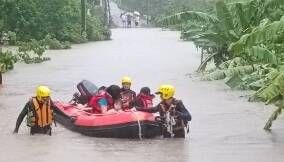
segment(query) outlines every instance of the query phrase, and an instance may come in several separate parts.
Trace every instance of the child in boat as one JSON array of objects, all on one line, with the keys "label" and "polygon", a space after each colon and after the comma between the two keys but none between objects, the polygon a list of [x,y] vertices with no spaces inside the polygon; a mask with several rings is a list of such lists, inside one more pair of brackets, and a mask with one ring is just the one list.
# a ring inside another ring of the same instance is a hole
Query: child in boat
[{"label": "child in boat", "polygon": [[108,87],[101,87],[98,91],[96,95],[92,97],[90,101],[88,106],[92,107],[92,108],[91,112],[97,114],[107,114],[116,112],[123,111],[123,102],[121,98],[121,89],[119,86],[115,85],[112,85]]},{"label": "child in boat", "polygon": [[151,91],[149,87],[145,87],[141,88],[140,92],[137,96],[134,102],[132,102],[132,105],[136,108],[141,108],[145,109],[152,108],[153,106],[153,100],[155,97],[152,93],[151,95]]},{"label": "child in boat", "polygon": [[113,102],[112,96],[106,91],[106,87],[102,86],[90,100],[88,104],[88,107],[91,107],[91,110],[88,111],[95,114],[103,114],[107,113],[108,109],[112,106]]}]

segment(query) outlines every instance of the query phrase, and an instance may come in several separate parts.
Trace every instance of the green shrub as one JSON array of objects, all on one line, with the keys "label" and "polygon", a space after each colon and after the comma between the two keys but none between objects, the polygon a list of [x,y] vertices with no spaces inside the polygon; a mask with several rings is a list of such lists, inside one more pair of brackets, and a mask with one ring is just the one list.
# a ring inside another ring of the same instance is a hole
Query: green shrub
[{"label": "green shrub", "polygon": [[[83,43],[87,41],[87,35],[81,34],[82,30],[81,25],[81,5],[79,0],[36,0],[38,1],[30,0],[14,0],[8,1],[1,1],[0,10],[0,31],[12,31],[14,32],[9,32],[10,44],[13,45],[16,43],[16,33],[17,35],[17,40],[26,42],[32,39],[40,40],[44,39],[47,34],[50,34],[55,40],[49,44],[51,49],[60,49],[60,42],[68,41],[72,43]],[[102,7],[98,7],[94,5],[94,1],[87,1],[87,9],[91,9],[91,16],[98,16],[98,22],[101,24],[103,21],[104,13]],[[103,30],[99,31],[103,33]]]},{"label": "green shrub", "polygon": [[9,45],[16,45],[17,37],[16,38],[16,33],[11,31],[8,31],[7,36],[8,34],[8,37],[9,41],[8,39]]},{"label": "green shrub", "polygon": [[17,56],[10,51],[1,52],[0,50],[0,65],[2,65],[1,72],[5,72],[13,69],[14,67],[14,65],[17,61]]},{"label": "green shrub", "polygon": [[65,49],[70,49],[71,47],[71,43],[69,41],[66,41],[61,43],[62,44],[62,48]]},{"label": "green shrub", "polygon": [[18,45],[18,55],[21,61],[25,61],[24,62],[29,64],[30,63],[41,63],[41,62],[50,60],[51,59],[47,57],[43,57],[43,55],[47,47],[45,44],[46,43],[45,40],[37,41],[33,39],[29,42],[19,42]]},{"label": "green shrub", "polygon": [[48,34],[48,36],[47,34],[44,40],[43,40],[45,45],[50,49],[62,49],[62,46],[60,42],[56,39],[51,37],[52,36]]},{"label": "green shrub", "polygon": [[50,49],[67,49],[71,48],[71,45],[69,41],[61,42],[55,38],[52,38],[51,35],[48,34],[43,41],[45,46],[47,46],[49,50]]},{"label": "green shrub", "polygon": [[103,25],[100,20],[96,17],[92,17],[88,16],[87,19],[87,29],[86,31],[87,35],[87,39],[90,41],[96,41],[105,40],[109,40],[111,36],[111,32],[108,28],[103,26]]}]

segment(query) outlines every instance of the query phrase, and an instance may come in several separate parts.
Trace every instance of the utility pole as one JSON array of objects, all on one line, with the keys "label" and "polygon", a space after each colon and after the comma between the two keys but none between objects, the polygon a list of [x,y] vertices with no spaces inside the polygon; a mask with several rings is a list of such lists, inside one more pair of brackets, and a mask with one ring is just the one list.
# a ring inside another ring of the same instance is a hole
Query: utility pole
[{"label": "utility pole", "polygon": [[111,18],[110,7],[109,0],[105,0],[103,1],[104,13],[104,23],[106,26],[110,26],[111,22]]},{"label": "utility pole", "polygon": [[107,0],[108,14],[108,24],[110,27],[111,24],[111,20],[112,22],[111,18],[110,5],[109,0]]},{"label": "utility pole", "polygon": [[81,33],[86,32],[86,0],[81,0],[81,25],[82,29]]},{"label": "utility pole", "polygon": [[149,0],[147,0],[146,6],[147,10],[147,26],[149,23]]},{"label": "utility pole", "polygon": [[107,0],[105,0],[103,1],[104,11],[104,25],[108,26],[108,21],[109,23],[108,16],[107,5],[108,7],[107,2]]}]

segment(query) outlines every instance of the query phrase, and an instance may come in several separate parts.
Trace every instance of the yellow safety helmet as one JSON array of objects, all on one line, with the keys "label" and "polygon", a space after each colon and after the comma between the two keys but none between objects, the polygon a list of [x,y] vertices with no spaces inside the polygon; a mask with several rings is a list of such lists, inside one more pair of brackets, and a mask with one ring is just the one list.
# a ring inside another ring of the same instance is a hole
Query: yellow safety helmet
[{"label": "yellow safety helmet", "polygon": [[166,100],[167,99],[168,99],[174,96],[175,92],[175,88],[171,85],[164,84],[162,85],[161,85],[156,93],[156,94],[160,94],[162,99]]},{"label": "yellow safety helmet", "polygon": [[132,84],[132,79],[130,77],[126,76],[124,77],[123,77],[121,82],[122,82],[123,85],[125,83]]},{"label": "yellow safety helmet", "polygon": [[50,97],[51,93],[50,89],[46,86],[38,86],[36,90],[36,97],[40,100],[42,100],[42,97]]}]

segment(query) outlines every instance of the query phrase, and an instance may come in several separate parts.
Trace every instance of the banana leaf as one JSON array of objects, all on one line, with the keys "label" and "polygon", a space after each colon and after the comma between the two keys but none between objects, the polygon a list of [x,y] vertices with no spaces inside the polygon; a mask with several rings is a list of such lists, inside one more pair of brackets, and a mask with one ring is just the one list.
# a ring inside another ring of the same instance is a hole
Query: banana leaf
[{"label": "banana leaf", "polygon": [[190,39],[194,41],[194,42],[200,39],[206,39],[210,41],[211,42],[215,42],[217,44],[226,44],[226,40],[221,36],[217,33],[215,33],[211,31],[205,31],[207,32],[202,32],[198,34],[191,36]]},{"label": "banana leaf", "polygon": [[236,54],[243,53],[245,49],[247,49],[259,44],[267,42],[271,42],[269,43],[276,42],[284,33],[284,19],[283,17],[280,21],[276,21],[267,25],[261,25],[255,28],[251,33],[243,35],[237,42],[233,43],[229,46],[228,50]]},{"label": "banana leaf", "polygon": [[200,34],[204,32],[200,29],[190,29],[184,32],[181,32],[181,34],[182,38],[187,39],[189,39],[194,36]]},{"label": "banana leaf", "polygon": [[221,80],[227,78],[225,77],[230,77],[230,78],[235,76],[240,75],[250,74],[259,69],[260,66],[258,65],[245,65],[247,66],[243,66],[235,67],[230,69],[222,70],[217,70],[209,74],[203,76],[202,80],[209,80],[207,81],[214,80]]},{"label": "banana leaf", "polygon": [[240,76],[241,75],[237,75],[233,76],[226,81],[225,84],[229,86],[230,88],[234,88],[240,86],[240,85],[243,81]]},{"label": "banana leaf", "polygon": [[228,69],[230,65],[230,64],[232,61],[233,60],[228,60],[226,61],[225,61],[219,65],[219,68],[223,70],[226,69]]},{"label": "banana leaf", "polygon": [[[206,67],[208,62],[212,59],[215,58],[213,57],[219,53],[214,53],[210,55],[200,64],[200,66],[198,68],[197,72],[199,72],[204,71]],[[207,80],[206,78],[205,80]]]},{"label": "banana leaf", "polygon": [[270,130],[271,126],[272,128],[273,121],[275,121],[282,112],[282,109],[284,108],[280,107],[276,109],[272,114],[266,123],[264,127],[265,130]]},{"label": "banana leaf", "polygon": [[249,27],[250,29],[250,21],[249,23],[250,18],[247,13],[248,13],[247,7],[246,5],[248,4],[241,2],[236,2],[234,3],[229,5],[229,7],[232,13],[232,16],[236,18],[233,19],[234,23],[234,26],[242,33],[243,33],[248,30]]},{"label": "banana leaf", "polygon": [[226,77],[231,77],[236,76],[240,74],[239,71],[240,68],[236,67],[237,68],[233,68],[225,70],[225,73]]},{"label": "banana leaf", "polygon": [[283,6],[284,5],[284,1],[282,0],[266,0],[264,6],[265,4],[265,8],[272,7],[276,7]]},{"label": "banana leaf", "polygon": [[167,25],[178,24],[189,20],[191,21],[198,22],[202,22],[206,24],[216,23],[220,22],[219,21],[215,16],[207,14],[207,13],[192,11],[187,11],[183,12],[177,13],[176,14],[169,16],[166,17],[159,20],[158,21],[159,24]]},{"label": "banana leaf", "polygon": [[242,58],[240,57],[234,57],[236,58],[232,59],[228,67],[229,68],[231,68],[239,66],[243,66],[248,63]]},{"label": "banana leaf", "polygon": [[281,96],[283,96],[284,92],[284,72],[279,73],[272,81],[262,88],[257,91],[251,98],[250,100],[260,100],[266,102],[266,104],[267,104],[273,101]]},{"label": "banana leaf", "polygon": [[201,80],[208,81],[217,80],[221,80],[226,78],[226,75],[224,71],[222,70],[217,70],[209,74],[202,77]]},{"label": "banana leaf", "polygon": [[265,130],[270,130],[271,127],[273,123],[273,121],[275,121],[282,112],[282,111],[284,108],[284,101],[283,99],[281,100],[275,104],[278,108],[272,113],[270,117],[266,123],[264,127]]},{"label": "banana leaf", "polygon": [[223,1],[217,1],[216,4],[216,8],[217,16],[224,28],[226,28],[226,31],[233,30],[234,28],[233,21],[232,21],[233,19],[231,13],[226,5],[227,4]]},{"label": "banana leaf", "polygon": [[253,47],[248,49],[247,51],[249,55],[249,56],[254,58],[256,62],[262,62],[266,64],[278,65],[279,63],[279,59],[278,61],[276,54],[272,52],[267,49],[268,48],[257,46],[253,46]]},{"label": "banana leaf", "polygon": [[246,89],[255,90],[261,89],[260,88],[264,85],[260,85],[254,84],[256,82],[263,79],[264,78],[266,77],[263,75],[261,75],[256,72],[253,73],[248,75],[246,75],[242,78],[243,82],[237,87],[240,89],[248,90]]},{"label": "banana leaf", "polygon": [[257,80],[249,84],[248,85],[249,89],[253,90],[257,90],[264,86],[266,84],[265,77],[262,78]]},{"label": "banana leaf", "polygon": [[262,74],[266,73],[262,71],[266,71],[262,69],[261,68],[261,72],[259,72],[259,79],[255,80],[256,81],[249,83],[251,84],[248,84],[249,89],[253,90],[257,90],[261,88],[267,84],[268,83],[275,79],[279,74],[279,71],[275,69],[270,69],[271,71],[265,75]]}]

